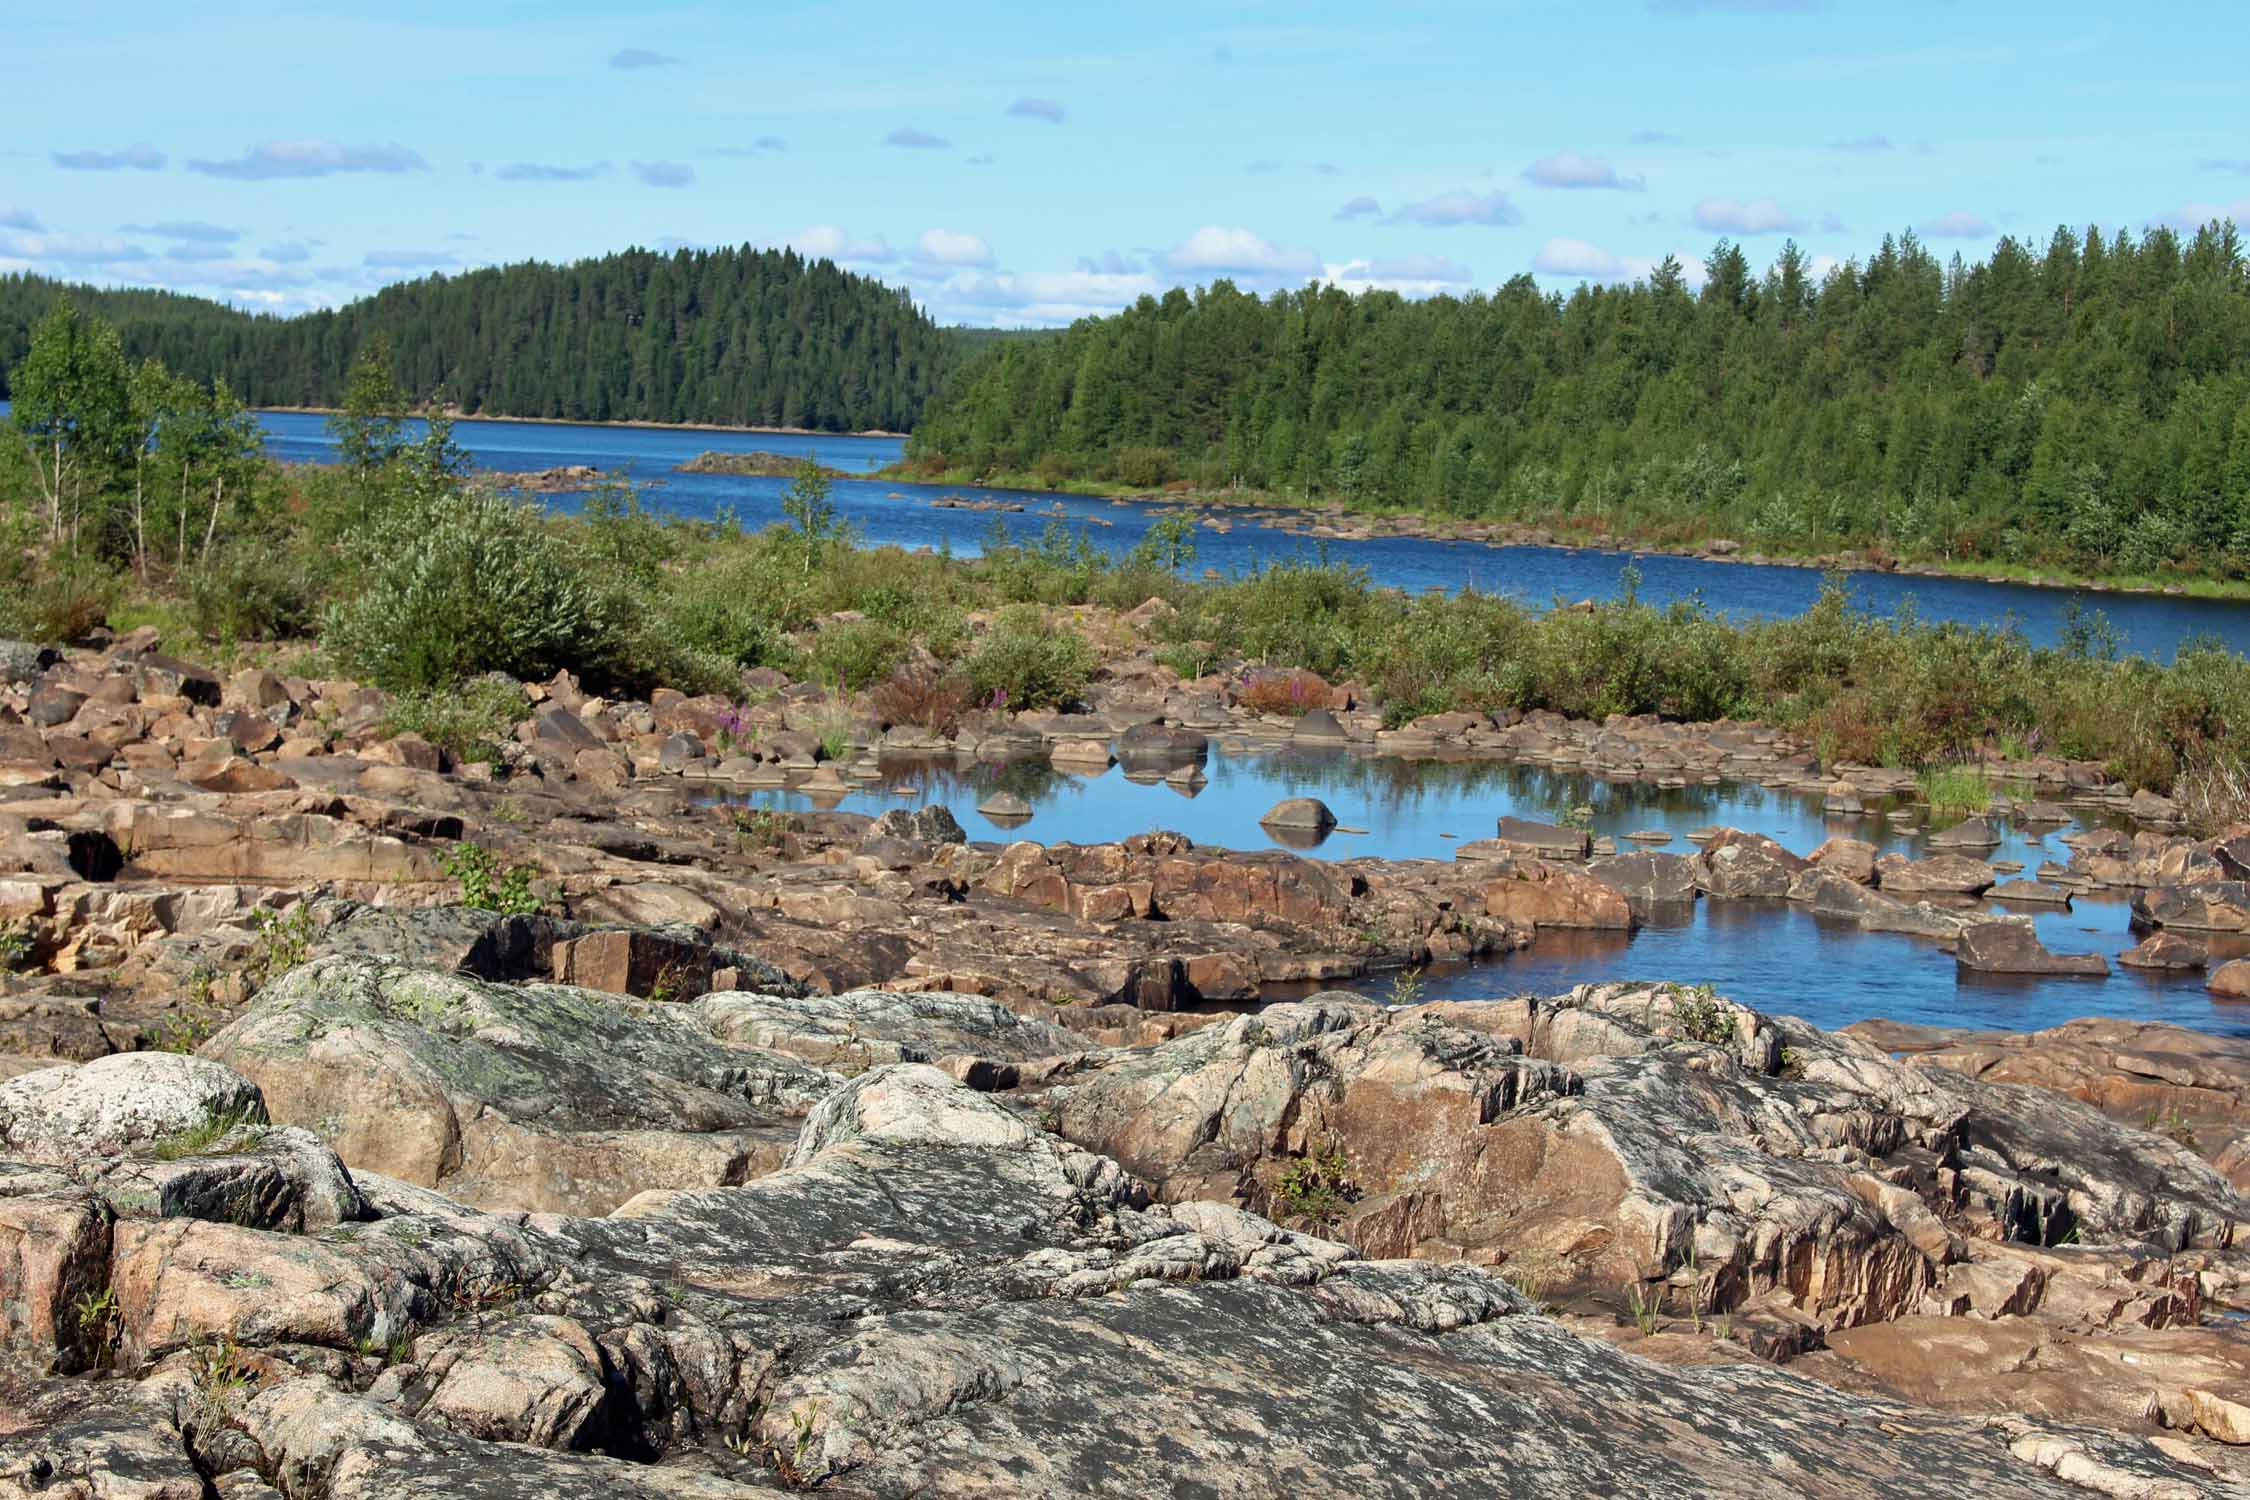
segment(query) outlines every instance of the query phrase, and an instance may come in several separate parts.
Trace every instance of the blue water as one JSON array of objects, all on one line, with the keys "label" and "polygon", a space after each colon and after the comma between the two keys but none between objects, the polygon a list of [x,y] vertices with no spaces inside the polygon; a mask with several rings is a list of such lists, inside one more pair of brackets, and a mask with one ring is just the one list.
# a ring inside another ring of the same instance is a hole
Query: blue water
[{"label": "blue water", "polygon": [[[997,765],[885,760],[880,783],[821,801],[786,789],[713,792],[714,800],[792,811],[823,807],[876,814],[893,807],[945,804],[974,840],[1096,843],[1158,830],[1185,831],[1201,845],[1255,850],[1277,846],[1256,820],[1284,796],[1315,795],[1326,801],[1346,829],[1301,852],[1317,859],[1450,859],[1461,841],[1491,836],[1502,814],[1550,820],[1572,806],[1592,806],[1594,832],[1620,840],[1625,833],[1661,829],[1674,835],[1660,852],[1694,854],[1682,834],[1718,824],[1765,834],[1802,855],[1838,834],[1918,857],[1927,853],[1924,829],[1903,829],[1879,816],[1826,817],[1817,796],[1737,784],[1670,789],[1487,761],[1408,761],[1302,748],[1231,753],[1214,746],[1199,794],[1129,780],[1120,766],[1096,776],[1058,772],[1042,761]],[[2200,975],[2151,975],[2115,966],[2116,955],[2134,943],[2126,900],[2080,897],[2069,911],[1982,902],[1983,908],[2031,916],[2052,951],[2104,953],[2114,965],[2108,980],[2008,978],[1961,973],[1951,956],[1925,940],[1820,920],[1785,902],[1700,901],[1670,922],[1625,933],[1546,930],[1524,952],[1426,975],[1427,998],[1467,999],[1560,991],[1578,983],[1622,978],[1708,984],[1737,1001],[1832,1028],[1875,1016],[1928,1025],[2028,1031],[2089,1014],[2155,1019],[2214,1032],[2250,1035],[2250,1005],[2218,1001],[2203,989]],[[2021,862],[2029,879],[2043,860],[2068,861],[2059,828],[2007,829],[2004,844],[1986,858]],[[1029,822],[1005,828],[975,812],[977,802],[1004,787],[1035,806]],[[1363,988],[1380,994],[1389,981],[1379,978]]]},{"label": "blue water", "polygon": [[[1809,568],[1722,563],[1682,557],[1400,538],[1326,542],[1330,559],[1366,568],[1375,584],[1418,592],[1471,585],[1543,607],[1555,597],[1613,599],[1627,564],[1639,568],[1641,597],[1659,604],[1695,596],[1739,617],[1783,617],[1813,604],[1822,578]],[[649,502],[677,514],[708,519],[730,506],[752,527],[782,520],[782,478],[674,474],[677,465],[708,449],[813,454],[830,467],[863,474],[898,460],[904,440],[574,424],[463,420],[454,436],[484,468],[519,472],[580,463],[628,472],[635,480],[660,482]],[[884,481],[836,480],[830,498],[870,544],[941,548],[972,556],[996,520],[1017,538],[1033,537],[1057,515],[1111,556],[1128,552],[1166,506],[1027,491],[957,490]],[[2073,596],[2065,591],[2007,584],[1862,573],[1850,576],[1851,593],[1860,604],[1888,615],[1909,599],[1922,618],[1992,626],[2013,618],[2035,644],[2055,642]],[[2150,595],[2089,595],[2085,602],[2105,612],[2130,650],[2167,660],[2190,637],[2210,634],[2236,650],[2250,649],[2250,605]],[[1198,529],[1196,566],[1231,574],[1271,560],[1316,557],[1323,544],[1236,517],[1230,534]],[[321,415],[264,413],[270,453],[290,461],[332,461],[336,452]],[[931,508],[930,501],[949,494],[1024,504],[1016,514]]]}]

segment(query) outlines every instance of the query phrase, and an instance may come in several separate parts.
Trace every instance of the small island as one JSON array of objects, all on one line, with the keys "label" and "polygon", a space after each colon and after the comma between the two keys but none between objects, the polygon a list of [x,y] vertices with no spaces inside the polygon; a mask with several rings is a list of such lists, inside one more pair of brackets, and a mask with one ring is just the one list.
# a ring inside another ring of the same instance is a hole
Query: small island
[{"label": "small island", "polygon": [[[796,475],[808,460],[804,457],[759,450],[746,452],[706,451],[676,467],[675,472],[788,478]],[[852,477],[844,471],[829,466],[815,464],[822,475],[832,478]]]}]

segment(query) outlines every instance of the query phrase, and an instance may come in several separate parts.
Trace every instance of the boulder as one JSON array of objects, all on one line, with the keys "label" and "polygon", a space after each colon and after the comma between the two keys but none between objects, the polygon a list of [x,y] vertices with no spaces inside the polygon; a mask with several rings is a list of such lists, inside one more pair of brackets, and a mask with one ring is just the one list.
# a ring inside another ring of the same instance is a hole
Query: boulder
[{"label": "boulder", "polygon": [[1630,930],[1635,924],[1635,907],[1624,890],[1581,867],[1540,859],[1520,859],[1506,863],[1503,872],[1483,883],[1484,914],[1522,926]]},{"label": "boulder", "polygon": [[1956,948],[1956,960],[1961,968],[2000,974],[2105,977],[2109,971],[2107,959],[2098,954],[2055,954],[2044,948],[2028,918],[1974,921],[1962,929]]},{"label": "boulder", "polygon": [[53,648],[17,640],[0,640],[0,685],[19,686],[33,682],[61,658]]},{"label": "boulder", "polygon": [[1851,921],[1865,931],[1898,933],[1947,941],[1954,940],[1970,918],[1968,913],[1926,902],[1908,903],[1891,894],[1858,883],[1829,870],[1815,867],[1801,872],[1791,881],[1787,894],[1790,900],[1802,904],[1815,915]]},{"label": "boulder", "polygon": [[2236,959],[2222,964],[2210,972],[2205,986],[2212,994],[2228,1000],[2250,999],[2250,960]]},{"label": "boulder", "polygon": [[914,809],[893,808],[877,816],[868,831],[867,837],[908,839],[930,844],[961,844],[966,842],[967,835],[948,807],[942,804],[932,804]]},{"label": "boulder", "polygon": [[1033,814],[1033,805],[1017,794],[1005,791],[997,791],[988,795],[979,802],[977,810],[980,814],[995,821],[1008,820],[1028,820]]},{"label": "boulder", "polygon": [[1876,882],[1886,891],[1900,896],[1935,894],[1976,895],[1990,888],[1998,878],[1997,872],[1983,861],[1956,854],[1940,854],[1918,861],[1896,854],[1886,854],[1875,862]]},{"label": "boulder", "polygon": [[1989,849],[1998,847],[2002,841],[2000,833],[1989,818],[1979,815],[1964,820],[1945,829],[1932,833],[1926,841],[1931,849]]},{"label": "boulder", "polygon": [[2194,931],[2240,932],[2250,929],[2250,881],[2208,881],[2184,885],[2164,885],[2136,892],[2132,899],[2133,919],[2138,925]]},{"label": "boulder", "polygon": [[736,1183],[777,1163],[797,1117],[833,1086],[833,1076],[781,1054],[717,1041],[686,1011],[559,985],[508,986],[355,958],[329,956],[301,966],[262,991],[251,1009],[204,1045],[203,1053],[259,1084],[274,1120],[309,1128],[349,1161],[474,1204],[543,1211],[603,1212],[641,1188]]},{"label": "boulder", "polygon": [[1594,879],[1611,886],[1625,895],[1635,915],[1645,920],[1650,911],[1692,904],[1699,895],[1696,860],[1692,857],[1654,852],[1635,852],[1591,860],[1585,872]]},{"label": "boulder", "polygon": [[1082,1051],[1088,1043],[1084,1035],[1050,1023],[1024,1019],[996,1002],[974,996],[937,992],[852,991],[840,995],[795,997],[749,992],[728,992],[704,996],[689,1008],[702,1027],[719,1041],[783,1053],[836,1073],[852,1074],[887,1062],[934,1062],[961,1055],[1017,1063]]},{"label": "boulder", "polygon": [[1995,884],[1986,894],[1992,899],[2026,905],[2069,908],[2072,904],[2073,894],[2068,888],[2037,880],[2013,879]]},{"label": "boulder", "polygon": [[2209,963],[2209,953],[2203,944],[2173,933],[2160,931],[2120,954],[2118,960],[2121,965],[2137,969],[2174,971],[2202,969]]},{"label": "boulder", "polygon": [[1295,797],[1277,803],[1260,819],[1261,825],[1268,828],[1324,832],[1337,826],[1338,821],[1333,812],[1319,799],[1308,797]]},{"label": "boulder", "polygon": [[1503,816],[1498,819],[1494,843],[1505,853],[1544,859],[1582,860],[1588,857],[1592,846],[1591,834],[1586,830],[1536,822],[1512,816]]},{"label": "boulder", "polygon": [[1347,733],[1333,712],[1326,708],[1316,708],[1301,716],[1292,727],[1292,737],[1304,740],[1327,741],[1340,741],[1347,738]]},{"label": "boulder", "polygon": [[161,1143],[218,1122],[264,1123],[268,1117],[264,1100],[255,1084],[216,1062],[173,1052],[118,1053],[78,1066],[60,1066],[24,1074],[0,1084],[0,1147],[20,1160],[58,1162],[150,1152]]},{"label": "boulder", "polygon": [[1809,857],[1810,864],[1862,885],[1874,883],[1877,857],[1876,846],[1866,841],[1844,837],[1832,837],[1817,847]]},{"label": "boulder", "polygon": [[1777,899],[1787,897],[1792,882],[1808,863],[1766,836],[1725,828],[1708,840],[1696,857],[1698,886],[1708,895],[1724,899],[1755,898]]}]

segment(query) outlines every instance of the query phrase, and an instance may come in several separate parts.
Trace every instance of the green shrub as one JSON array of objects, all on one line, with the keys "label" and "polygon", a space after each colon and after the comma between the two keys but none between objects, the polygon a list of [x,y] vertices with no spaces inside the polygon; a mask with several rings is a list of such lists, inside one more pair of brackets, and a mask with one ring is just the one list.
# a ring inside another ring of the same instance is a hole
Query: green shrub
[{"label": "green shrub", "polygon": [[529,705],[521,685],[506,676],[487,674],[456,686],[394,695],[379,727],[390,736],[413,732],[462,763],[498,761],[502,746],[512,740],[514,725],[529,714]]},{"label": "green shrub", "polygon": [[503,867],[493,852],[473,842],[463,841],[439,855],[439,863],[457,883],[459,905],[474,909],[492,911],[507,915],[538,915],[547,905],[532,887],[538,871],[528,863]]},{"label": "green shrub", "polygon": [[1074,628],[1048,628],[1038,607],[1017,606],[1002,611],[983,639],[960,665],[976,707],[1015,710],[1059,708],[1078,700],[1089,683],[1095,662],[1093,650]]},{"label": "green shrub", "polygon": [[423,503],[402,504],[355,537],[362,579],[353,597],[328,611],[322,643],[345,669],[392,691],[430,690],[487,671],[535,681],[566,667],[597,683],[615,679],[624,666],[631,614],[622,594],[604,585],[583,554],[545,530],[539,510],[486,492],[468,489]]},{"label": "green shrub", "polygon": [[318,616],[319,590],[298,556],[276,540],[246,540],[224,546],[181,576],[187,596],[189,621],[202,638],[221,641],[273,641],[309,633]]},{"label": "green shrub", "polygon": [[809,654],[812,665],[824,680],[831,681],[846,692],[856,692],[889,676],[905,657],[910,642],[894,627],[876,620],[862,620],[822,628]]},{"label": "green shrub", "polygon": [[122,591],[120,578],[97,560],[72,554],[28,555],[11,551],[0,565],[0,635],[44,642],[70,643],[81,640],[104,623]]}]

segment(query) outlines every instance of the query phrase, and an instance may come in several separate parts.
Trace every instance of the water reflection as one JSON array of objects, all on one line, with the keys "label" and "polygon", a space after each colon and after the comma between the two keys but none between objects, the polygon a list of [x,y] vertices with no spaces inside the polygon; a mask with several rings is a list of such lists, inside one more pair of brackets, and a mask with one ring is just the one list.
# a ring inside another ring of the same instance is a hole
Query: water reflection
[{"label": "water reflection", "polygon": [[[1451,859],[1460,843],[1491,836],[1501,815],[1551,820],[1570,807],[1591,807],[1594,832],[1630,852],[1629,833],[1666,833],[1660,852],[1693,854],[1689,832],[1720,824],[1763,834],[1802,854],[1838,834],[1917,858],[1928,854],[1927,830],[1897,802],[1870,801],[1862,815],[1828,815],[1818,792],[1733,783],[1668,786],[1488,760],[1404,760],[1331,747],[1261,748],[1233,739],[1216,743],[1194,801],[1177,800],[1182,787],[1113,768],[1099,774],[1059,770],[1041,758],[999,764],[951,759],[883,762],[879,778],[836,795],[831,804],[872,814],[897,806],[946,805],[974,839],[1093,843],[1159,830],[1183,831],[1200,844],[1245,849],[1293,847],[1315,858]],[[1426,975],[1428,997],[1461,999],[1555,992],[1584,981],[1635,978],[1711,984],[1737,1000],[1832,1027],[1875,1016],[1940,1025],[2027,1030],[2089,1013],[2149,1017],[2214,1031],[2250,1034],[2250,1008],[2213,999],[2197,975],[2115,969],[2108,981],[1966,974],[1928,940],[1869,932],[1783,902],[1704,901],[1656,914],[1634,934],[1544,930],[1534,947],[1506,959]],[[2050,950],[2115,956],[2135,940],[2123,897],[2080,896],[2069,907],[2039,908],[1985,901],[1969,905],[2029,915]],[[2101,816],[2083,809],[2078,824],[2001,827],[2002,843],[1982,857],[2020,864],[2027,878],[2044,862],[2069,860],[2061,835]],[[1324,835],[1262,827],[1258,820],[1281,799],[1315,795],[1334,810],[1341,827]],[[775,788],[710,794],[764,808],[803,809],[805,793]],[[1002,819],[978,812],[978,804],[997,791],[1013,792],[1033,808],[1028,819]],[[2213,945],[2224,957],[2250,950],[2240,939]]]}]

